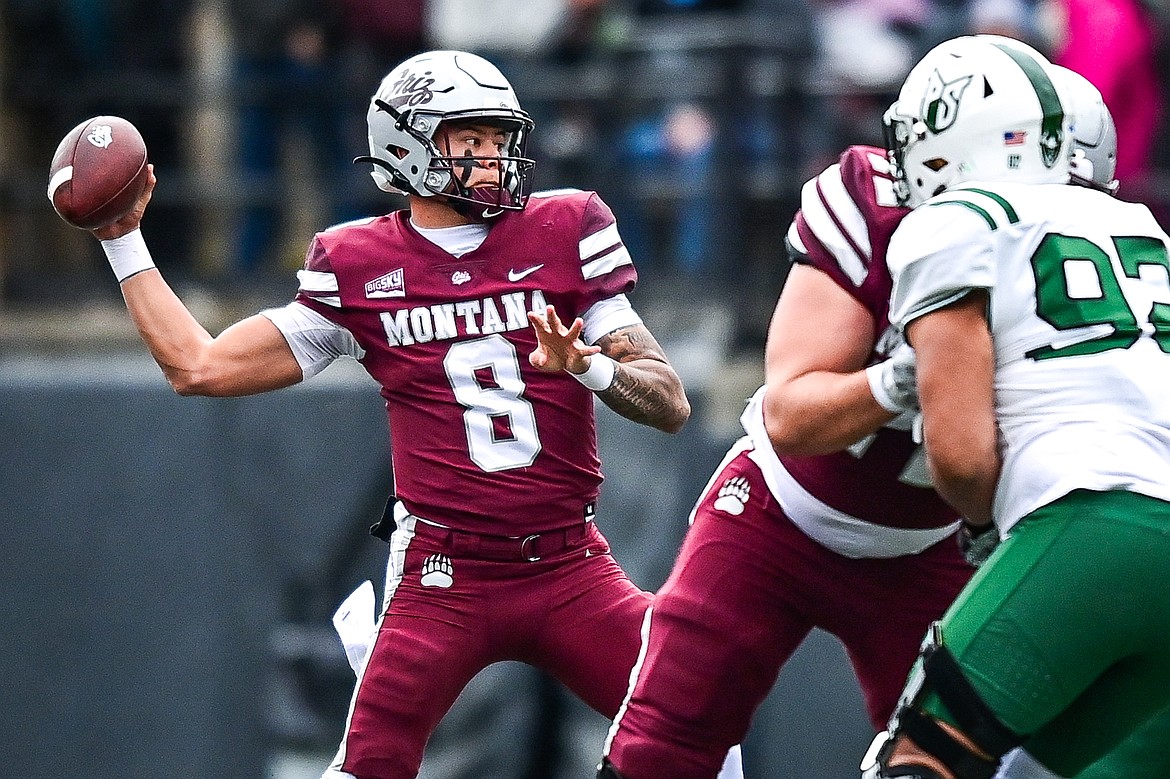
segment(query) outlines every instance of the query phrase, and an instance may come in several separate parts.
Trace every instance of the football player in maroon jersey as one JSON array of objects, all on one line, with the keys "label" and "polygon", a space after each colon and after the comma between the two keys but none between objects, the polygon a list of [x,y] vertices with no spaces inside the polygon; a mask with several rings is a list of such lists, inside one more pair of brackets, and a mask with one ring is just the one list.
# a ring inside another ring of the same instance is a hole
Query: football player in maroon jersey
[{"label": "football player in maroon jersey", "polygon": [[840,638],[859,679],[870,719],[879,728],[889,718],[927,627],[942,614],[973,573],[955,540],[961,521],[930,487],[911,426],[916,406],[912,352],[895,338],[887,319],[891,278],[884,261],[887,241],[906,210],[898,207],[885,150],[859,146],[846,149],[839,161],[804,186],[800,209],[787,234],[792,267],[772,318],[766,350],[765,383],[749,402],[742,419],[746,435],[732,447],[703,492],[692,514],[692,524],[673,570],[646,616],[647,643],[626,701],[611,728],[598,776],[605,779],[711,779],[728,747],[744,740],[752,717],[784,665],[814,627]]},{"label": "football player in maroon jersey", "polygon": [[618,565],[593,520],[601,476],[596,437],[594,396],[629,419],[673,433],[691,413],[681,381],[627,298],[637,277],[610,210],[596,193],[570,190],[529,195],[532,161],[524,156],[531,122],[500,70],[473,54],[440,50],[411,58],[390,72],[371,100],[368,118],[372,174],[380,188],[407,193],[410,209],[332,227],[312,238],[294,302],[244,319],[214,338],[197,322],[155,269],[139,228],[155,177],[132,215],[94,234],[101,239],[139,333],[175,390],[184,395],[235,396],[275,390],[307,379],[341,356],[356,358],[380,386],[389,417],[395,494],[387,535],[391,550],[382,615],[363,661],[339,752],[325,776],[394,779],[416,777],[428,738],[470,679],[491,663],[515,659],[545,669],[607,718],[616,714],[639,650],[641,623],[651,596],[637,588]]},{"label": "football player in maroon jersey", "polygon": [[[974,567],[990,552],[997,538],[960,523],[958,545],[947,540],[957,519],[925,484],[920,450],[906,431],[914,404],[914,365],[903,344],[891,336],[887,314],[892,281],[884,260],[888,239],[908,209],[898,207],[885,150],[857,145],[802,189],[801,209],[788,230],[788,244],[793,266],[772,318],[766,356],[766,385],[751,400],[742,418],[747,435],[732,449],[707,486],[693,514],[693,524],[673,572],[647,616],[649,642],[629,697],[611,731],[598,779],[711,776],[723,743],[742,742],[750,719],[783,666],[813,626],[837,635],[846,647],[862,687],[870,719],[880,731],[885,726],[930,623],[940,617],[973,570],[957,560],[959,549]],[[1073,183],[1116,193],[1116,136],[1112,118],[1094,87],[1075,74],[1056,67],[1053,78],[1068,78],[1079,99]],[[1158,762],[1170,718],[1165,710],[1138,736],[1082,776],[1129,776]],[[1055,777],[1021,749],[1011,752],[997,779]],[[722,678],[695,672],[710,666],[722,669]]]}]

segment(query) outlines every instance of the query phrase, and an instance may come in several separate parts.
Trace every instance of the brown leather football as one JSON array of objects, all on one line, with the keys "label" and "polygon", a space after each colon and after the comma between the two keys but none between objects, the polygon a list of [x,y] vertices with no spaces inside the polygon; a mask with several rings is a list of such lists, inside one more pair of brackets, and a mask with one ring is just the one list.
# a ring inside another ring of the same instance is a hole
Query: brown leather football
[{"label": "brown leather football", "polygon": [[137,128],[127,120],[114,116],[97,116],[77,125],[61,141],[51,162],[48,195],[58,214],[67,222],[77,227],[90,230],[115,222],[131,210],[145,186],[148,177],[146,145]]}]

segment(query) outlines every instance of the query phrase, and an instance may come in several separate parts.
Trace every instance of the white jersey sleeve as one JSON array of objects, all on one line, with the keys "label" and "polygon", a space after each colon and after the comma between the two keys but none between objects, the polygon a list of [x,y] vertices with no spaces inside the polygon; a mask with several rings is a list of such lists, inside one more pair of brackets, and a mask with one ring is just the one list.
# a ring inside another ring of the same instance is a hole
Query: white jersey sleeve
[{"label": "white jersey sleeve", "polygon": [[584,326],[582,337],[587,344],[595,344],[601,337],[621,328],[642,324],[643,320],[633,308],[626,294],[619,294],[612,297],[601,300],[589,307],[582,315]]},{"label": "white jersey sleeve", "polygon": [[1076,489],[1100,490],[1125,489],[1170,501],[1170,331],[1170,241],[1147,208],[1073,185],[970,185],[924,203],[903,220],[890,244],[889,263],[894,276],[891,320],[901,327],[976,288],[990,291],[989,319],[996,358],[995,398],[1004,462],[994,504],[995,519],[1004,532],[1022,517]]},{"label": "white jersey sleeve", "polygon": [[891,237],[887,260],[894,282],[891,296],[890,322],[901,331],[914,319],[955,302],[973,289],[991,289],[996,284],[996,266],[995,249],[987,223],[980,214],[963,205],[964,201],[952,197],[933,200],[906,216]]}]

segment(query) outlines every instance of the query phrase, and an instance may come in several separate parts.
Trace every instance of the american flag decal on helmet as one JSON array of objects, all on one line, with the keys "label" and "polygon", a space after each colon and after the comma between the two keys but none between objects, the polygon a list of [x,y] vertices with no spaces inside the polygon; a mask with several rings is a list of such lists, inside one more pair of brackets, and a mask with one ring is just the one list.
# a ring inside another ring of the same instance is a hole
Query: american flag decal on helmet
[{"label": "american flag decal on helmet", "polygon": [[1004,146],[1018,146],[1023,145],[1026,141],[1027,131],[1006,131],[1003,135]]}]

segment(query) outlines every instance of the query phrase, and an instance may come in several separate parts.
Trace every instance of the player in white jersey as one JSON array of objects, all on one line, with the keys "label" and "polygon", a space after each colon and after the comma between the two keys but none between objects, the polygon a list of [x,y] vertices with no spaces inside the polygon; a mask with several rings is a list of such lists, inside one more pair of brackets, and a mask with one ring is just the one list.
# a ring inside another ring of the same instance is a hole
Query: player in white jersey
[{"label": "player in white jersey", "polygon": [[927,638],[894,717],[862,761],[863,776],[929,779],[988,779],[1007,750],[1022,743],[1044,765],[1063,777],[1078,774],[1170,703],[1170,440],[1170,241],[1147,209],[1092,189],[1068,186],[1072,153],[1071,96],[1041,55],[1014,41],[978,36],[951,40],[934,49],[912,70],[885,119],[903,200],[913,208],[890,240],[889,261],[894,280],[890,318],[916,350],[927,459],[938,489],[970,522],[995,524],[1004,541]]},{"label": "player in white jersey", "polygon": [[[1054,65],[1048,70],[1054,80],[1063,81],[1069,92],[1075,117],[1074,136],[1074,152],[1071,171],[1071,183],[1116,195],[1120,185],[1116,177],[1117,161],[1117,139],[1114,121],[1097,88],[1083,76],[1067,68]],[[1170,711],[1165,708],[1108,755],[1077,774],[1077,779],[1126,779],[1143,776],[1170,776]],[[1056,776],[1023,750],[1016,750],[1005,756],[999,776],[1005,779],[1052,779]]]}]

